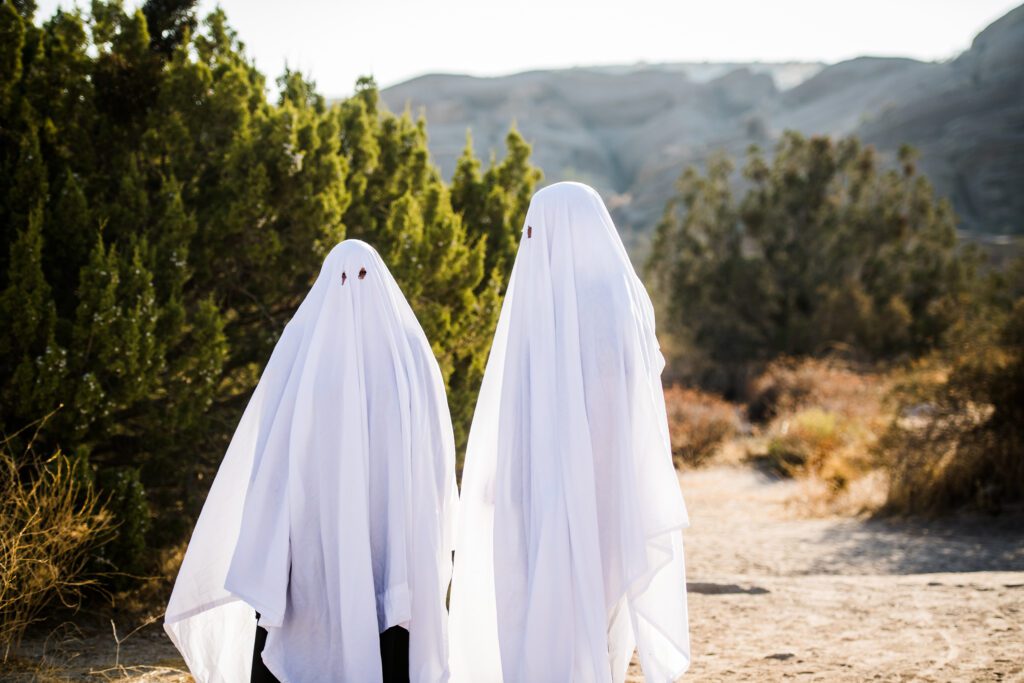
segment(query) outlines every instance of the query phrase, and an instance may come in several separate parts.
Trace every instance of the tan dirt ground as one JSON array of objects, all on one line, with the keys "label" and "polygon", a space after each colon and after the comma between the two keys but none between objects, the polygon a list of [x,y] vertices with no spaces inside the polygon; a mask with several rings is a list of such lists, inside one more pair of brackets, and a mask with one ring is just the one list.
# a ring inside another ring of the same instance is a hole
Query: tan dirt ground
[{"label": "tan dirt ground", "polygon": [[[963,516],[937,522],[878,521],[845,517],[805,518],[800,483],[778,480],[747,465],[717,465],[681,476],[693,524],[686,533],[693,663],[687,681],[1024,681],[1024,515],[1018,513],[996,517]],[[191,680],[157,622],[124,639],[119,653],[108,623],[85,614],[78,624],[46,639],[38,635],[26,640],[0,679],[13,681],[118,680],[182,683]],[[632,667],[629,681],[643,681],[638,667]],[[118,624],[120,637],[138,623]]]}]

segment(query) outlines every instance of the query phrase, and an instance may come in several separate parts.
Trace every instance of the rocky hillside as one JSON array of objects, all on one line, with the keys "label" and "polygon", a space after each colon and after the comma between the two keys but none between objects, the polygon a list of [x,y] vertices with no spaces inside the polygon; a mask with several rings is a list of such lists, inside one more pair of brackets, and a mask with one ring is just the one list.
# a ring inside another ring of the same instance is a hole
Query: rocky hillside
[{"label": "rocky hillside", "polygon": [[836,64],[686,64],[538,71],[493,78],[430,74],[386,89],[382,95],[391,108],[426,112],[433,154],[445,173],[449,175],[471,129],[477,153],[501,150],[503,136],[512,121],[534,145],[536,162],[545,170],[547,180],[580,179],[598,187],[613,207],[621,228],[640,240],[655,224],[681,170],[721,148],[738,157],[751,143],[769,147],[784,129],[838,135],[854,133],[891,155],[905,141],[921,149],[921,164],[941,192],[952,199],[966,231],[991,234],[1024,234],[1024,40],[1024,5],[1008,13],[977,36],[970,48],[951,62],[929,63],[907,59],[863,57]]}]

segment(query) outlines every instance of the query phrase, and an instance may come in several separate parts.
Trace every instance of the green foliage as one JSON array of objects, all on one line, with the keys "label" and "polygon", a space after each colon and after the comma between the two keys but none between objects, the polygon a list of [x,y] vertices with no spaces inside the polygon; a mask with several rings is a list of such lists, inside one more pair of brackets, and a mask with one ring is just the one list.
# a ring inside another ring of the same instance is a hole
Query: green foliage
[{"label": "green foliage", "polygon": [[[529,199],[541,174],[528,163],[529,147],[514,130],[508,135],[506,159],[492,163],[486,174],[479,175],[479,162],[468,152],[448,189],[430,162],[424,120],[413,121],[408,112],[398,116],[382,113],[373,80],[362,79],[354,97],[340,105],[343,147],[349,151],[350,167],[347,184],[352,200],[342,219],[350,235],[374,244],[402,287],[433,346],[448,387],[448,395],[458,446],[464,445],[501,301],[500,295],[509,274]],[[467,198],[491,198],[500,222],[491,221],[484,211],[486,205]],[[477,170],[474,176],[463,172],[464,163]]]},{"label": "green foliage", "polygon": [[114,571],[141,574],[144,543],[174,543],[185,533],[246,401],[281,330],[307,291],[330,248],[349,235],[370,241],[390,266],[431,339],[446,380],[459,444],[463,444],[528,199],[541,174],[529,164],[529,145],[511,132],[506,157],[486,170],[455,180],[450,189],[430,160],[425,122],[383,110],[373,79],[360,79],[353,97],[331,107],[302,74],[288,71],[277,81],[279,98],[269,102],[266,79],[254,67],[220,9],[198,23],[189,0],[150,0],[132,12],[117,1],[94,0],[87,13],[59,11],[39,26],[28,3],[0,2],[0,204],[0,428],[9,433],[62,405],[37,436],[40,447],[64,450],[92,472],[116,519],[118,537],[104,553]]},{"label": "green foliage", "polygon": [[138,579],[146,570],[147,533],[151,523],[145,492],[137,469],[128,467],[105,470],[97,483],[105,493],[105,508],[118,522],[112,533],[112,539],[100,548],[97,560],[101,571],[113,571],[113,586],[120,587],[130,585],[132,581]]},{"label": "green foliage", "polygon": [[7,323],[5,332],[0,337],[0,368],[9,379],[1,392],[6,409],[18,417],[25,418],[46,410],[53,391],[59,388],[66,370],[65,353],[55,342],[56,313],[49,287],[43,275],[41,261],[42,247],[41,212],[37,207],[27,218],[27,225],[11,246],[8,270],[8,285],[0,297],[0,315]]},{"label": "green foliage", "polygon": [[513,127],[506,137],[507,156],[499,163],[492,157],[489,168],[481,174],[481,164],[474,156],[471,136],[467,132],[467,144],[457,164],[452,184],[452,206],[486,238],[486,271],[510,272],[527,209],[537,183],[543,175],[529,164],[530,146]]},{"label": "green foliage", "polygon": [[150,48],[166,56],[172,53],[175,48],[187,39],[190,33],[195,30],[197,22],[193,9],[199,0],[146,0],[141,9],[151,36]]},{"label": "green foliage", "polygon": [[901,150],[898,169],[882,170],[872,147],[862,147],[856,139],[807,138],[788,132],[780,141],[770,162],[752,147],[742,174],[746,191],[738,200],[732,192],[732,163],[721,157],[711,160],[704,175],[691,167],[679,179],[679,196],[669,203],[657,233],[648,271],[667,311],[667,328],[681,339],[691,363],[687,371],[722,389],[735,389],[737,369],[783,355],[817,354],[838,346],[875,359],[922,351],[936,346],[952,323],[973,281],[974,259],[957,251],[954,216],[946,201],[937,200],[928,181],[916,172],[912,150]]}]

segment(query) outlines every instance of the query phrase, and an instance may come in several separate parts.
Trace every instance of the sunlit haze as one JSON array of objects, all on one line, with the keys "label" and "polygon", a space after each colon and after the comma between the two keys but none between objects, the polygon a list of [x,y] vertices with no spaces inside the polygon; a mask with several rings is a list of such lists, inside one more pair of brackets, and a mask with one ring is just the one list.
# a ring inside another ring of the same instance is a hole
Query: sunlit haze
[{"label": "sunlit haze", "polygon": [[[1007,0],[867,0],[852,2],[802,0],[709,2],[640,0],[612,3],[577,0],[526,0],[515,4],[473,0],[352,2],[300,0],[285,3],[266,0],[221,0],[221,5],[260,69],[273,78],[287,65],[311,75],[323,93],[337,97],[349,93],[357,76],[372,73],[384,87],[421,74],[439,72],[496,75],[532,69],[645,62],[736,61],[837,61],[861,55],[903,56],[926,60],[946,60],[967,48],[975,34],[1019,3]],[[42,0],[39,14],[47,17],[58,5],[69,7],[74,3]],[[219,3],[205,0],[199,4],[203,16]]]}]

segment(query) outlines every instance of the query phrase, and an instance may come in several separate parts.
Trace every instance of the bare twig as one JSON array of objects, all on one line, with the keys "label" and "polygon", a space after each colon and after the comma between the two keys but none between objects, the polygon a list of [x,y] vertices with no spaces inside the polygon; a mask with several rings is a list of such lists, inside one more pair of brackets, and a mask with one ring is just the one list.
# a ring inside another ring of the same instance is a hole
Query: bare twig
[{"label": "bare twig", "polygon": [[69,608],[78,607],[83,589],[94,584],[94,579],[86,575],[89,552],[112,528],[113,522],[92,486],[78,475],[72,462],[59,451],[44,460],[32,456],[31,445],[49,414],[32,425],[37,427],[24,456],[17,458],[11,453],[11,440],[26,428],[4,438],[0,445],[0,641],[1,661],[6,661],[28,626],[37,620],[45,607],[55,601]]}]

